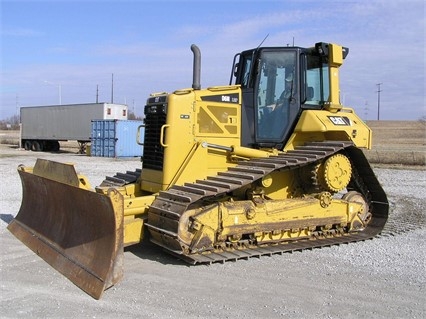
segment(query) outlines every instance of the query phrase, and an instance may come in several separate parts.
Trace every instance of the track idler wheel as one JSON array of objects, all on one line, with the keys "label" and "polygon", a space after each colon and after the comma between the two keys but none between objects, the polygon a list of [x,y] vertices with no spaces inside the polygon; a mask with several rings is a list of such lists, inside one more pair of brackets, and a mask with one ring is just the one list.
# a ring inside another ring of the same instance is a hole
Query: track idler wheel
[{"label": "track idler wheel", "polygon": [[363,196],[359,193],[355,191],[349,191],[349,192],[345,194],[342,198],[342,199],[350,202],[354,202],[362,204],[363,206],[362,210],[358,213],[358,219],[356,219],[353,223],[353,228],[357,229],[361,229],[365,228],[372,218],[372,215],[370,211],[369,212],[369,207],[366,201]]}]

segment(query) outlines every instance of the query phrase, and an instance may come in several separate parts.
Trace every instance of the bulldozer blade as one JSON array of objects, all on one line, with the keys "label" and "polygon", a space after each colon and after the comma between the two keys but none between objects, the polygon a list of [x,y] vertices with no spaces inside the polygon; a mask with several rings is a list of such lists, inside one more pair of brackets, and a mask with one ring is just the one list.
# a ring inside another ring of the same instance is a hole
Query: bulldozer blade
[{"label": "bulldozer blade", "polygon": [[110,189],[107,195],[99,194],[93,191],[77,187],[75,182],[65,183],[63,177],[51,178],[57,174],[64,171],[70,171],[69,166],[72,166],[71,175],[77,176],[72,165],[49,162],[45,165],[35,165],[33,174],[23,168],[18,169],[22,184],[23,191],[21,207],[16,217],[8,226],[8,230],[44,260],[84,291],[96,299],[100,299],[103,291],[120,281],[123,275],[123,199],[121,194],[114,189]]}]

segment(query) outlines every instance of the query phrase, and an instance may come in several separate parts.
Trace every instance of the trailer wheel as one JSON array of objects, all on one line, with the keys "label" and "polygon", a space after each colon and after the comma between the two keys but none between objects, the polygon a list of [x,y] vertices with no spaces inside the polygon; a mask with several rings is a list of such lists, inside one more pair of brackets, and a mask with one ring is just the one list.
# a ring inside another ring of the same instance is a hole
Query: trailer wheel
[{"label": "trailer wheel", "polygon": [[31,141],[26,140],[24,143],[24,149],[28,151],[31,150],[32,146],[32,145]]},{"label": "trailer wheel", "polygon": [[41,146],[39,142],[37,141],[33,141],[31,145],[31,150],[34,151],[41,151]]},{"label": "trailer wheel", "polygon": [[60,143],[57,141],[52,141],[50,146],[51,150],[51,151],[56,152],[58,152],[60,149]]},{"label": "trailer wheel", "polygon": [[50,151],[51,151],[52,145],[51,147],[51,142],[49,141],[43,141],[39,143],[41,144],[40,145],[42,150],[47,152]]}]

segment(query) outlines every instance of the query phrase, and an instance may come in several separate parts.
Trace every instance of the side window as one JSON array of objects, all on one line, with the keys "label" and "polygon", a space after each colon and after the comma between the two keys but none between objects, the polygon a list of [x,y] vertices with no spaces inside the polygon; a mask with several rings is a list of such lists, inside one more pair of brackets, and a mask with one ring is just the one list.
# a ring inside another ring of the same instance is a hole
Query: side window
[{"label": "side window", "polygon": [[329,81],[328,64],[322,63],[320,58],[316,56],[310,56],[308,60],[308,67],[306,77],[306,99],[305,104],[314,105],[323,105],[325,101],[328,101],[329,97]]},{"label": "side window", "polygon": [[243,88],[245,88],[249,87],[250,73],[252,61],[251,59],[245,58],[244,61],[244,67],[243,72],[242,83],[241,84]]},{"label": "side window", "polygon": [[319,68],[315,68],[313,69],[307,70],[307,88],[306,100],[305,104],[315,105],[319,105],[321,100],[321,89],[320,74],[320,70]]},{"label": "side window", "polygon": [[323,64],[321,69],[322,87],[322,101],[329,101],[330,95],[329,97],[330,92],[329,83],[329,69],[328,64]]}]

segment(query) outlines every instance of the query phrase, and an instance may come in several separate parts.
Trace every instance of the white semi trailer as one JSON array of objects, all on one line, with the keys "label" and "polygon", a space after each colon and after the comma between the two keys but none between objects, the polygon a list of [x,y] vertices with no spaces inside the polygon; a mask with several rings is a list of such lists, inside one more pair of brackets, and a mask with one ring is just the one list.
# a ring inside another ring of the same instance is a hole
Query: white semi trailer
[{"label": "white semi trailer", "polygon": [[60,105],[42,106],[22,107],[20,111],[21,127],[21,146],[27,150],[40,151],[58,151],[60,148],[60,141],[77,141],[80,146],[80,151],[84,150],[85,146],[91,139],[91,120],[101,120],[110,119],[127,120],[128,116],[128,106],[123,104],[101,103],[90,103],[88,104],[80,104]]}]

